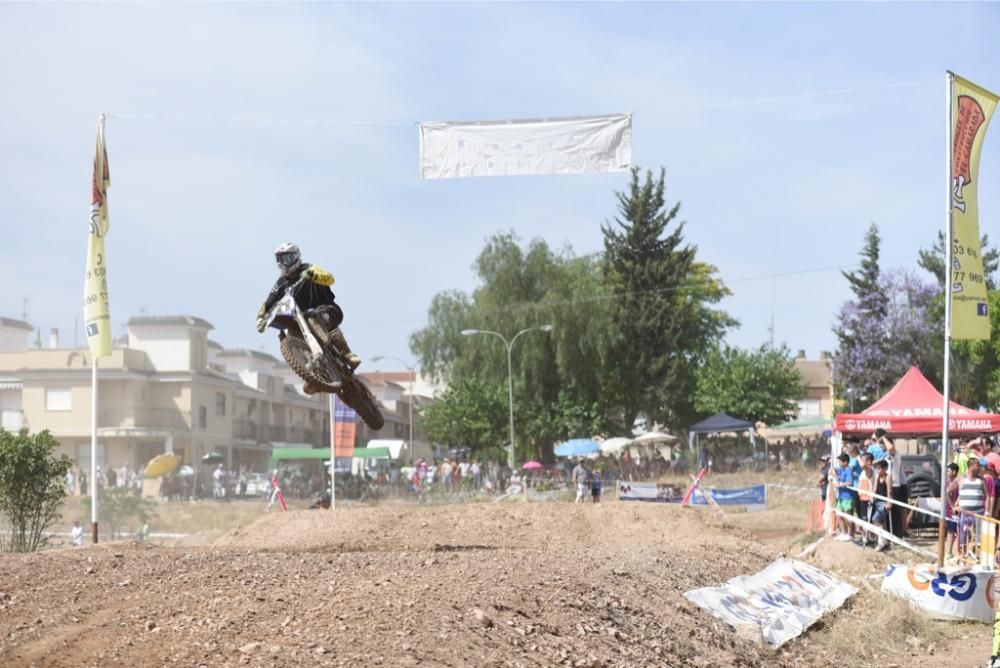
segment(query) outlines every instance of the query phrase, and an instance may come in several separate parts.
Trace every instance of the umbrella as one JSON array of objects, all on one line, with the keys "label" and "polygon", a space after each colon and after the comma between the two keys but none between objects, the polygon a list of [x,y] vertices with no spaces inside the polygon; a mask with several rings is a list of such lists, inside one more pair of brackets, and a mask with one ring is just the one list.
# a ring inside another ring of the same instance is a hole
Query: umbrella
[{"label": "umbrella", "polygon": [[668,434],[654,431],[645,433],[633,439],[629,444],[638,445],[645,444],[668,443],[676,442],[678,437]]},{"label": "umbrella", "polygon": [[172,453],[164,453],[156,456],[149,461],[143,471],[143,476],[147,478],[156,478],[168,474],[176,469],[181,464],[181,457]]},{"label": "umbrella", "polygon": [[218,453],[208,453],[202,457],[201,462],[204,464],[208,464],[225,463],[225,455]]},{"label": "umbrella", "polygon": [[591,439],[572,439],[561,444],[554,449],[554,455],[562,457],[568,457],[585,455],[600,451],[600,445]]},{"label": "umbrella", "polygon": [[177,475],[181,477],[186,477],[194,475],[194,470],[191,466],[185,465],[179,468]]},{"label": "umbrella", "polygon": [[523,464],[522,469],[529,470],[541,469],[543,466],[542,464],[536,461],[532,460],[527,462]]},{"label": "umbrella", "polygon": [[600,450],[602,453],[613,454],[618,454],[633,440],[625,437],[614,437],[603,441],[600,445]]}]

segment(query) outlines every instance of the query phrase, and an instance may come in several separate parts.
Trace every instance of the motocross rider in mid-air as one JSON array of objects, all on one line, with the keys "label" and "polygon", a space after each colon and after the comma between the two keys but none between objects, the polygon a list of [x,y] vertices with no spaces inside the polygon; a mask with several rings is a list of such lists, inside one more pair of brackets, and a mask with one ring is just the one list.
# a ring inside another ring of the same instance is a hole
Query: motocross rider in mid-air
[{"label": "motocross rider in mid-air", "polygon": [[[265,317],[267,313],[289,288],[301,279],[305,279],[294,297],[299,308],[304,312],[310,309],[320,307],[330,307],[322,310],[327,314],[321,320],[328,330],[330,342],[342,352],[344,360],[353,370],[361,364],[361,359],[351,351],[340,327],[343,317],[343,312],[335,301],[335,296],[330,288],[334,281],[333,275],[316,265],[302,262],[299,247],[290,243],[282,243],[275,251],[275,258],[281,274],[258,312],[256,323],[257,331],[262,333],[266,327]],[[315,393],[319,388],[307,381],[304,390],[309,394]]]}]

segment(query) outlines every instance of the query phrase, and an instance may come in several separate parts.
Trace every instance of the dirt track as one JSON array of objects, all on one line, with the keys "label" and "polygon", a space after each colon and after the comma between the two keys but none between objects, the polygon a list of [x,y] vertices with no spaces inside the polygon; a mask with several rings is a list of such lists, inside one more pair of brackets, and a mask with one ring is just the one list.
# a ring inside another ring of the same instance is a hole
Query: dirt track
[{"label": "dirt track", "polygon": [[[361,666],[827,666],[835,663],[817,644],[795,641],[776,653],[738,636],[683,599],[683,591],[760,570],[778,553],[731,526],[724,529],[709,513],[654,504],[607,503],[602,506],[518,502],[276,513],[226,535],[211,548],[172,548],[116,544],[0,558],[0,645],[0,666],[174,665]],[[850,666],[849,655],[835,662]]]}]

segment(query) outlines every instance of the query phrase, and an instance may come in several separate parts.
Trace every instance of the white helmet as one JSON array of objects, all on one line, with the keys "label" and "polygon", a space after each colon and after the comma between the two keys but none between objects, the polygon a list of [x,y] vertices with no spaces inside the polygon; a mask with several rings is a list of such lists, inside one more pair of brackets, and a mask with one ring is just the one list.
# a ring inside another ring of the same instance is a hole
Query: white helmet
[{"label": "white helmet", "polygon": [[296,245],[286,242],[279,245],[275,251],[275,257],[277,265],[280,271],[287,276],[293,273],[301,263],[301,254],[299,249]]}]

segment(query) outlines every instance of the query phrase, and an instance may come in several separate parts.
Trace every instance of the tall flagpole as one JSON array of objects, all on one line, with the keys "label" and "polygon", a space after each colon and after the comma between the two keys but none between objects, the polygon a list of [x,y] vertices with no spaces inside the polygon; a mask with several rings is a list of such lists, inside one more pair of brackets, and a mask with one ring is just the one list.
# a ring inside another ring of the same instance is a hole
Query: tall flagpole
[{"label": "tall flagpole", "polygon": [[92,383],[91,430],[91,466],[92,530],[92,539],[94,544],[98,543],[98,506],[97,461],[98,387],[98,357],[92,354]]},{"label": "tall flagpole", "polygon": [[330,445],[331,449],[330,469],[331,481],[331,510],[335,508],[336,497],[335,488],[335,478],[336,468],[335,464],[336,456],[336,422],[335,417],[336,395],[330,392],[329,397],[330,425],[331,433]]},{"label": "tall flagpole", "polygon": [[941,452],[941,509],[939,520],[938,557],[937,562],[939,568],[944,565],[946,522],[944,517],[947,500],[947,479],[945,474],[948,462],[950,391],[950,355],[951,335],[953,255],[952,206],[953,151],[953,113],[952,106],[954,75],[949,71],[946,76],[946,121],[947,125],[946,168],[945,255],[945,308],[944,341],[943,404]]}]

